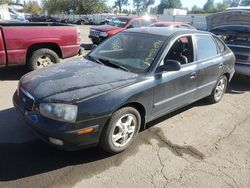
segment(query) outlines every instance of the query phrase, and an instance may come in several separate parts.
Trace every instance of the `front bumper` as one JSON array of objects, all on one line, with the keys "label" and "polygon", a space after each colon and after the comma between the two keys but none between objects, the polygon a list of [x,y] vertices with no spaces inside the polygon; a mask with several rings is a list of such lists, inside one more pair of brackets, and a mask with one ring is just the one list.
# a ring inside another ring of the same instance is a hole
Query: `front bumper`
[{"label": "front bumper", "polygon": [[91,39],[94,44],[98,44],[102,42],[108,38],[106,37],[102,37],[98,36],[100,37],[89,35],[88,37]]},{"label": "front bumper", "polygon": [[250,63],[249,65],[236,63],[235,66],[235,70],[236,74],[245,75],[246,76],[250,76]]},{"label": "front bumper", "polygon": [[[19,105],[19,99],[16,91],[13,97],[13,103],[16,108],[22,115],[27,123],[37,134],[41,139],[49,144],[59,148],[63,150],[77,150],[94,146],[98,144],[101,131],[105,123],[106,118],[101,118],[89,121],[82,123],[76,123],[74,124],[53,120],[45,117],[36,112],[26,110],[24,106]],[[78,135],[79,131],[90,127],[95,129],[94,131],[88,134]],[[63,143],[63,145],[57,145],[51,142],[49,138],[60,139]]]}]

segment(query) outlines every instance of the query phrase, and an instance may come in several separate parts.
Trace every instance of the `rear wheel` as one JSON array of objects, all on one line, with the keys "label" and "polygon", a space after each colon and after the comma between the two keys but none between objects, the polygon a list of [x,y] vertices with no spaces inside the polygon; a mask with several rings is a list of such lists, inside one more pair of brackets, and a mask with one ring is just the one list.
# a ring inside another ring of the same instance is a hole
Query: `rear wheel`
[{"label": "rear wheel", "polygon": [[118,153],[123,151],[130,146],[139,131],[141,123],[141,117],[139,112],[135,109],[131,107],[126,107],[114,112],[109,121],[107,126],[104,129],[100,139],[100,143],[99,143],[102,148],[112,154]]},{"label": "rear wheel", "polygon": [[53,64],[61,62],[57,54],[53,51],[49,49],[45,48],[42,49],[40,49],[33,52],[30,58],[28,63],[29,69],[34,70],[43,68]]},{"label": "rear wheel", "polygon": [[224,75],[222,75],[217,82],[216,85],[211,94],[208,98],[208,100],[212,103],[216,103],[220,101],[223,97],[226,90],[228,81],[227,82],[227,77]]}]

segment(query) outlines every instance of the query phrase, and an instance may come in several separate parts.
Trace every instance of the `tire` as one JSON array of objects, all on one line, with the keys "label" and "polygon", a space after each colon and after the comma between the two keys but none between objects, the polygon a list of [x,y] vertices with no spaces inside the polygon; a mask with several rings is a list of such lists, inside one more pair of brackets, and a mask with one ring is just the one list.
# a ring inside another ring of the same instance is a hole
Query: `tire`
[{"label": "tire", "polygon": [[[129,147],[138,133],[140,129],[141,123],[141,118],[140,113],[134,108],[130,107],[126,107],[118,110],[119,111],[114,112],[104,129],[101,135],[99,145],[106,151],[112,154],[120,153]],[[120,128],[124,126],[127,128]],[[121,122],[120,124],[117,122]]]},{"label": "tire", "polygon": [[28,66],[30,70],[36,70],[50,65],[55,64],[60,62],[60,60],[57,54],[52,50],[46,48],[42,48],[42,49],[37,50],[33,52],[28,62]]},{"label": "tire", "polygon": [[222,75],[218,80],[211,94],[208,98],[209,101],[214,104],[214,103],[218,103],[223,97],[227,87],[228,81],[226,76],[224,75]]}]

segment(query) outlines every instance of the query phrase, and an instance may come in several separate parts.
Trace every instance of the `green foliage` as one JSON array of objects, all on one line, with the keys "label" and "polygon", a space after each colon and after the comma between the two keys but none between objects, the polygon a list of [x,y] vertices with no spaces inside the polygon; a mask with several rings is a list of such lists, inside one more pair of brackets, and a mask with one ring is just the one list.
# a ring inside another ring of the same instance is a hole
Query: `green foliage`
[{"label": "green foliage", "polygon": [[42,11],[42,9],[37,1],[27,1],[29,2],[24,2],[24,12],[33,14],[34,15],[39,15]]},{"label": "green foliage", "polygon": [[158,7],[158,14],[162,14],[165,8],[167,9],[172,8],[182,8],[182,5],[180,0],[161,0],[161,2]]},{"label": "green foliage", "polygon": [[122,6],[127,5],[128,4],[128,0],[116,0],[115,3],[114,7],[117,7],[118,8],[120,13],[122,12]]},{"label": "green foliage", "polygon": [[224,2],[222,3],[217,3],[215,8],[215,12],[218,12],[223,11],[230,7],[230,4],[228,2]]},{"label": "green foliage", "polygon": [[215,9],[214,0],[207,0],[207,1],[203,8],[206,13],[211,13],[215,11]]},{"label": "green foliage", "polygon": [[14,2],[11,0],[0,0],[0,4],[4,4]]},{"label": "green foliage", "polygon": [[204,13],[205,11],[201,8],[196,5],[195,4],[192,8],[191,13],[198,14]]},{"label": "green foliage", "polygon": [[241,5],[246,6],[250,6],[250,0],[242,0],[242,1]]},{"label": "green foliage", "polygon": [[156,6],[152,7],[150,9],[150,14],[154,14],[153,15],[157,14],[158,7]]},{"label": "green foliage", "polygon": [[72,10],[74,14],[88,14],[105,12],[108,8],[106,4],[106,0],[43,0],[43,5],[44,9],[48,11],[49,14],[62,13],[68,12],[68,13]]},{"label": "green foliage", "polygon": [[147,8],[151,5],[154,4],[155,0],[133,0],[133,4],[136,8],[137,12],[142,12],[140,11],[147,12]]}]

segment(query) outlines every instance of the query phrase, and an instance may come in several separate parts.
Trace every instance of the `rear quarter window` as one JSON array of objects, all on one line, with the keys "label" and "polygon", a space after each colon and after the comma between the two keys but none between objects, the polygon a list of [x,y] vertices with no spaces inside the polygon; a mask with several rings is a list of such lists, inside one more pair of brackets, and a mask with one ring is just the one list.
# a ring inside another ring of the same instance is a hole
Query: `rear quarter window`
[{"label": "rear quarter window", "polygon": [[198,60],[202,60],[212,58],[217,56],[218,54],[218,49],[216,44],[212,36],[206,35],[198,35],[196,36],[197,50],[197,58]]},{"label": "rear quarter window", "polygon": [[221,51],[221,53],[225,51],[226,48],[225,47],[224,43],[222,41],[217,38],[215,38],[216,41],[218,45],[219,51],[220,53]]}]

